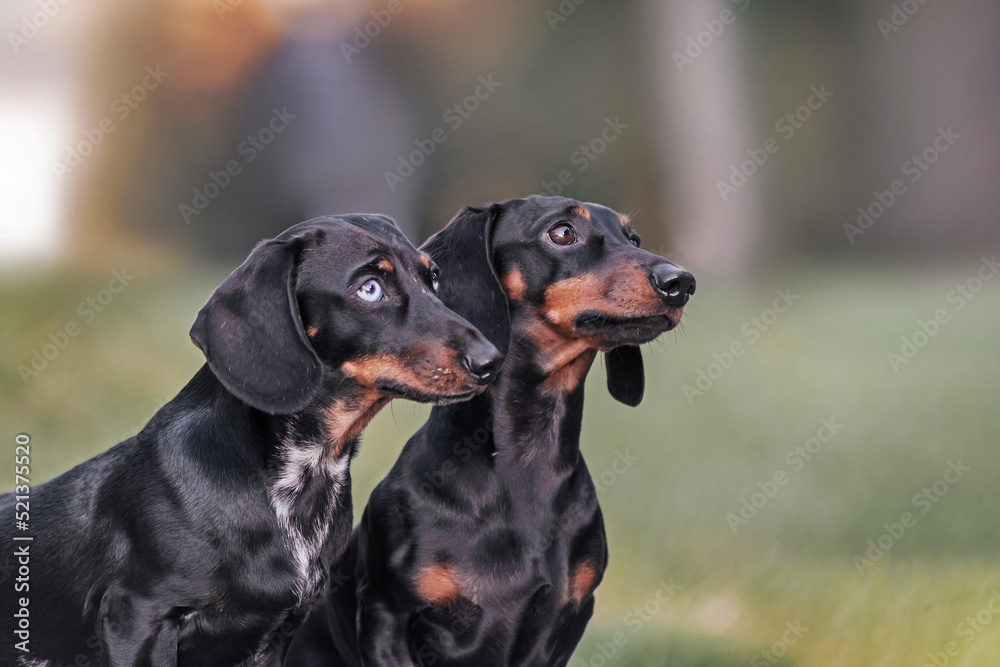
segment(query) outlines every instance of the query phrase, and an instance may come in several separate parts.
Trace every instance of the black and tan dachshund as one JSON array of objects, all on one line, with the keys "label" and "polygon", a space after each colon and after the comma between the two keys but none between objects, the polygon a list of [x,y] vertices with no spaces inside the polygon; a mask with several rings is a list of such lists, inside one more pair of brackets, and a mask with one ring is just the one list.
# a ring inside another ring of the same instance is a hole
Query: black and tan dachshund
[{"label": "black and tan dachshund", "polygon": [[666,259],[641,249],[627,218],[605,207],[562,198],[532,197],[464,211],[422,247],[442,268],[441,300],[475,324],[508,358],[495,384],[485,393],[464,403],[434,408],[428,421],[408,442],[394,467],[375,489],[340,569],[353,570],[357,579],[332,591],[325,604],[317,608],[293,640],[286,665],[329,665],[474,667],[566,665],[593,611],[593,595],[608,562],[605,530],[595,489],[579,448],[584,380],[598,352],[606,352],[609,393],[631,407],[640,403],[645,386],[640,345],[677,326],[696,283],[690,274]]},{"label": "black and tan dachshund", "polygon": [[[468,322],[445,307],[436,294],[436,266],[382,216],[356,215],[322,218],[299,224],[260,246],[216,290],[198,315],[190,336],[205,355],[208,364],[133,437],[30,492],[30,541],[12,542],[14,500],[9,494],[0,499],[0,540],[4,546],[27,545],[31,573],[22,593],[2,595],[2,665],[182,666],[279,665],[296,624],[325,593],[329,567],[346,549],[352,525],[349,467],[361,430],[389,400],[398,397],[427,402],[462,401],[481,392],[502,361],[498,351]],[[27,599],[28,620],[14,618],[19,598]]]}]

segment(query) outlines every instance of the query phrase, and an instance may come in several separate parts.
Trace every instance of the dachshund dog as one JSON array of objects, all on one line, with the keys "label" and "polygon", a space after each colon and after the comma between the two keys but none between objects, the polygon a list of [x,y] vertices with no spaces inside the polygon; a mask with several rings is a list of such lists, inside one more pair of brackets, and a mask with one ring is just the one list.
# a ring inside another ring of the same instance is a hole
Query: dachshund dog
[{"label": "dachshund dog", "polygon": [[[353,520],[348,466],[367,422],[392,398],[442,403],[467,400],[481,392],[499,368],[501,354],[471,324],[445,307],[437,295],[437,268],[429,256],[418,252],[387,218],[371,214],[321,218],[295,225],[271,241],[262,242],[216,290],[197,316],[190,335],[208,360],[177,396],[158,411],[138,434],[30,492],[32,542],[13,542],[14,496],[3,495],[0,541],[30,550],[30,579],[19,594],[2,596],[3,665],[197,666],[280,665],[294,628],[325,594],[330,567],[347,547]],[[15,604],[29,608],[29,620],[15,618]]]},{"label": "dachshund dog", "polygon": [[614,398],[633,407],[640,403],[645,385],[640,345],[677,326],[696,283],[689,272],[643,249],[627,218],[605,207],[562,198],[535,196],[463,211],[422,247],[442,268],[441,300],[475,324],[506,356],[505,364],[489,391],[463,403],[434,408],[427,422],[408,442],[393,468],[374,490],[341,566],[357,578],[332,592],[294,637],[286,665],[329,665],[474,667],[566,665],[592,614],[595,590],[607,564],[607,542],[595,488],[579,449],[584,380],[598,352],[606,353],[608,389]]}]

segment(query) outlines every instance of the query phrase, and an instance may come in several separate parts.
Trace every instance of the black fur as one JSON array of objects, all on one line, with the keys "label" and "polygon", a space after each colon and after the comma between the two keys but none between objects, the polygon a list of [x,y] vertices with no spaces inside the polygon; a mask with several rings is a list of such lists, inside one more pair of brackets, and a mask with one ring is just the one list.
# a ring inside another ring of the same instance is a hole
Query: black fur
[{"label": "black fur", "polygon": [[[641,249],[626,219],[601,206],[559,198],[533,197],[464,211],[423,247],[444,267],[444,302],[483,328],[498,347],[510,340],[507,360],[496,383],[487,392],[464,403],[435,407],[428,421],[408,442],[393,468],[374,490],[345,557],[334,570],[356,576],[332,593],[295,637],[286,664],[292,667],[329,665],[518,666],[566,665],[594,609],[593,589],[600,583],[608,559],[603,520],[593,484],[579,448],[584,379],[598,350],[608,353],[608,388],[618,400],[635,406],[642,399],[643,379],[640,346],[676,325],[695,283],[692,277],[677,266]],[[567,225],[575,240],[560,244]],[[510,331],[498,331],[489,323],[509,323]],[[506,298],[487,296],[500,289]]]},{"label": "black fur", "polygon": [[[472,377],[461,364],[498,364],[498,354],[470,324],[447,309],[433,293],[434,270],[386,217],[361,215],[317,219],[298,225],[258,247],[211,296],[191,331],[208,361],[177,396],[156,413],[140,433],[31,491],[30,581],[21,595],[2,595],[0,665],[226,666],[280,664],[293,630],[325,592],[330,569],[347,547],[352,521],[348,465],[364,423],[393,396],[429,401],[464,400],[483,389],[485,372]],[[30,653],[15,650],[15,603],[20,596],[30,599]],[[14,498],[0,496],[0,542],[11,548]],[[413,372],[381,372],[382,365],[349,373],[348,367],[372,358],[392,359]],[[454,360],[449,383],[435,381],[426,361],[437,355]],[[368,280],[380,281],[385,297],[374,304],[361,299],[356,292]]]}]

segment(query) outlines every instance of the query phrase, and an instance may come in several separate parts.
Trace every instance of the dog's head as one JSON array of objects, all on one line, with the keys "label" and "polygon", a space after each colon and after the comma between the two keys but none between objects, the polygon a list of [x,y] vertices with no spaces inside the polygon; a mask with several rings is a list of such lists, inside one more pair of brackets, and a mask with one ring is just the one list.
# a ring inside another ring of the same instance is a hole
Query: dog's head
[{"label": "dog's head", "polygon": [[503,356],[464,318],[449,310],[437,296],[437,267],[430,257],[417,251],[388,218],[376,215],[352,215],[316,219],[295,225],[277,237],[259,244],[245,261],[217,289],[199,313],[190,335],[206,357],[209,367],[228,391],[250,406],[271,414],[291,414],[308,406],[328,377],[335,386],[355,387],[388,398],[400,397],[435,403],[464,400],[478,393],[494,378]]},{"label": "dog's head", "polygon": [[605,207],[563,198],[535,196],[464,210],[422,247],[442,268],[441,296],[445,303],[473,323],[505,354],[509,348],[512,331],[518,340],[529,340],[543,372],[558,375],[558,386],[573,387],[580,373],[564,370],[578,359],[584,373],[597,350],[607,353],[608,389],[617,400],[633,406],[641,401],[644,388],[642,357],[638,346],[677,326],[696,282],[690,273],[664,258],[639,248],[640,240],[625,217]]}]

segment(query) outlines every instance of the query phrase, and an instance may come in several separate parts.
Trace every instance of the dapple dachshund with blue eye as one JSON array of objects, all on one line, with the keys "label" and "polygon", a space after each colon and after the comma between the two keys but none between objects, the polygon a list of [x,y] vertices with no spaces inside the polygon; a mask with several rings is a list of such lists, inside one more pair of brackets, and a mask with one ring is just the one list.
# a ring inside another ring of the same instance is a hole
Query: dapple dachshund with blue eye
[{"label": "dapple dachshund with blue eye", "polygon": [[[436,294],[437,267],[382,216],[358,215],[322,218],[303,223],[262,244],[218,288],[198,315],[190,334],[208,363],[137,435],[31,491],[30,588],[17,595],[4,591],[0,624],[2,665],[184,666],[279,665],[295,626],[325,593],[330,568],[347,546],[352,524],[349,467],[361,430],[391,398],[441,403],[467,400],[482,391],[502,361],[498,351],[468,322],[445,307]],[[28,652],[19,651],[14,605],[21,596],[29,600]],[[14,501],[9,493],[0,499],[0,543],[11,549]]]},{"label": "dapple dachshund with blue eye", "polygon": [[408,442],[393,468],[374,490],[340,568],[355,572],[356,580],[331,592],[325,604],[315,610],[293,640],[286,665],[440,666],[445,667],[566,666],[593,612],[594,593],[607,565],[607,546],[601,510],[580,447],[584,380],[598,352],[606,353],[608,390],[617,400],[634,407],[642,400],[645,379],[639,346],[676,327],[696,283],[688,271],[642,248],[627,218],[603,206],[559,198],[533,196],[463,211],[422,247],[442,268],[441,300],[478,327],[508,357],[495,383],[483,394],[462,403],[434,408],[427,422]]}]

